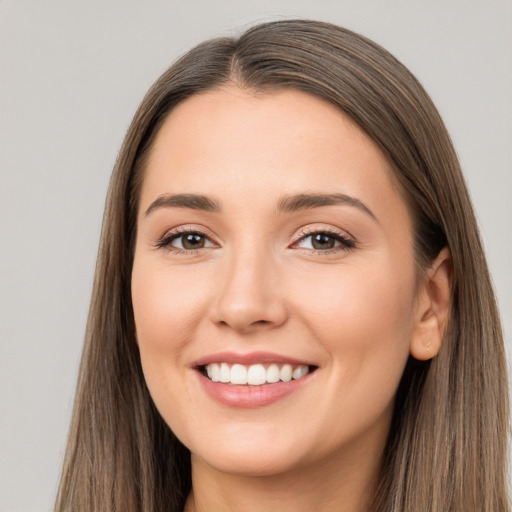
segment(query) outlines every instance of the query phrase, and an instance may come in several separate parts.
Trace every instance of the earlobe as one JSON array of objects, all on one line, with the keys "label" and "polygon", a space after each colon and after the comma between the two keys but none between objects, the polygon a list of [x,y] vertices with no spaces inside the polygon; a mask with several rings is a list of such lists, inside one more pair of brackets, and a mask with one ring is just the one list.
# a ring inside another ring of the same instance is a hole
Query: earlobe
[{"label": "earlobe", "polygon": [[415,322],[410,347],[410,353],[416,360],[427,360],[436,356],[441,348],[451,305],[452,275],[453,277],[451,254],[445,246],[441,251],[430,268],[426,271],[423,282],[418,292]]}]

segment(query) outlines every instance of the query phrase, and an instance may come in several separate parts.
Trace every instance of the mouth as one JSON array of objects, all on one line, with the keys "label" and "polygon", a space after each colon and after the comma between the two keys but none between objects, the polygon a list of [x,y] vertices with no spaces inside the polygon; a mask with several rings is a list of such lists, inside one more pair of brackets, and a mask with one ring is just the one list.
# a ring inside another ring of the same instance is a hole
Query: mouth
[{"label": "mouth", "polygon": [[276,363],[269,364],[259,363],[247,365],[237,363],[231,364],[227,362],[220,362],[218,363],[211,363],[197,367],[204,377],[208,378],[212,382],[234,385],[262,386],[268,384],[276,384],[282,382],[288,382],[301,379],[316,370],[317,367],[313,365],[284,363],[280,364]]},{"label": "mouth", "polygon": [[257,408],[270,405],[295,393],[309,382],[313,381],[319,367],[308,362],[270,353],[261,352],[246,354],[240,354],[225,352],[204,357],[194,363],[192,367],[199,378],[199,382],[208,395],[216,401],[232,408]]}]

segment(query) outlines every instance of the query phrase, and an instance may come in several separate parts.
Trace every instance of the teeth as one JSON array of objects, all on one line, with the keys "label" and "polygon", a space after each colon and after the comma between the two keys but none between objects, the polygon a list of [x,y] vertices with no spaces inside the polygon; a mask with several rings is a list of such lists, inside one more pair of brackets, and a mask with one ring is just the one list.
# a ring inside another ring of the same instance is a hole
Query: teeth
[{"label": "teeth", "polygon": [[247,384],[247,371],[244,365],[238,364],[234,364],[231,369],[230,380],[231,383],[240,385]]},{"label": "teeth", "polygon": [[301,378],[309,373],[309,367],[306,365],[293,366],[289,364],[280,365],[276,364],[270,364],[267,368],[262,364],[256,364],[247,366],[239,364],[230,365],[224,362],[222,363],[212,363],[205,366],[207,377],[214,382],[230,383],[236,385],[262,385],[268,383],[276,383],[280,381],[287,382]]},{"label": "teeth", "polygon": [[294,379],[298,379],[304,376],[308,373],[308,369],[306,366],[302,366],[302,365],[295,368],[292,373],[292,378]]},{"label": "teeth", "polygon": [[222,363],[220,367],[220,382],[225,383],[229,383],[231,379],[229,365],[225,363]]},{"label": "teeth", "polygon": [[280,380],[287,382],[292,380],[293,373],[291,365],[287,364],[286,364],[281,368],[280,373]]},{"label": "teeth", "polygon": [[279,382],[280,378],[280,371],[278,365],[274,364],[272,364],[267,368],[266,375],[266,381],[269,383],[275,383]]},{"label": "teeth", "polygon": [[219,365],[215,363],[211,365],[210,374],[211,375],[210,377],[212,381],[217,382],[219,381],[220,373]]},{"label": "teeth", "polygon": [[250,385],[260,385],[266,383],[266,371],[263,365],[259,364],[249,366],[247,373],[247,383]]}]

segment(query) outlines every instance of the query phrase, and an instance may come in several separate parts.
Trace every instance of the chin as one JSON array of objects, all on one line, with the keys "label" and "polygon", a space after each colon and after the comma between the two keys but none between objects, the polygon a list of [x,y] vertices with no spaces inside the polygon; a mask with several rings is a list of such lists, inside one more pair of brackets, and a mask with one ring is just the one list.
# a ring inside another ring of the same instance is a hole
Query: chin
[{"label": "chin", "polygon": [[[209,436],[209,439],[204,438],[196,443],[192,441],[189,445],[189,449],[199,463],[199,460],[218,471],[231,474],[237,474],[241,476],[261,477],[282,474],[300,465],[301,456],[296,447],[295,443],[291,442],[290,436],[283,437],[272,435],[272,432],[267,432],[265,436],[259,435],[247,429],[242,436],[236,435]],[[224,438],[224,442],[218,440]]]},{"label": "chin", "polygon": [[294,460],[290,460],[289,456],[285,458],[277,455],[270,449],[265,451],[259,450],[249,450],[245,449],[244,453],[228,452],[224,451],[221,453],[212,454],[208,453],[203,457],[197,454],[192,456],[201,459],[202,463],[206,464],[215,470],[223,473],[248,477],[260,477],[273,476],[285,473],[291,470],[297,466],[298,461]]}]

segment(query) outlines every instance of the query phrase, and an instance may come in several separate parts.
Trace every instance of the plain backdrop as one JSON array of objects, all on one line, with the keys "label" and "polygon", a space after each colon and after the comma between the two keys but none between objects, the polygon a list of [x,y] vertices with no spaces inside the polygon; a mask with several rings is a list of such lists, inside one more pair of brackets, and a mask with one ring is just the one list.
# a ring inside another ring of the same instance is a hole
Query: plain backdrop
[{"label": "plain backdrop", "polygon": [[136,107],[150,84],[182,53],[207,37],[235,34],[256,22],[289,17],[307,17],[333,22],[362,33],[388,48],[416,74],[433,98],[445,120],[461,160],[476,209],[504,321],[508,351],[512,340],[512,2],[487,0],[401,1],[388,0],[320,1],[278,0],[240,1],[76,0],[0,0],[0,508],[0,512],[49,511],[53,504],[65,444],[90,294],[106,187],[118,149]]}]

